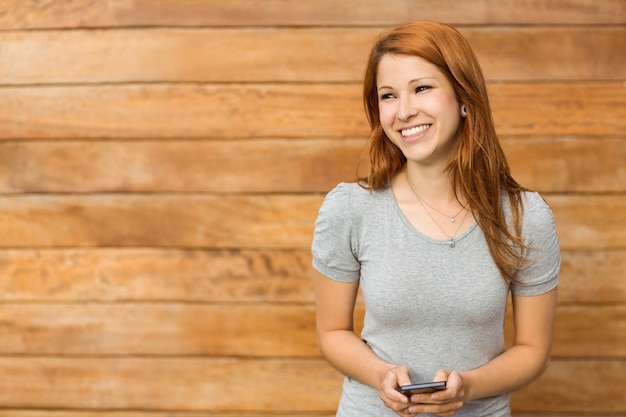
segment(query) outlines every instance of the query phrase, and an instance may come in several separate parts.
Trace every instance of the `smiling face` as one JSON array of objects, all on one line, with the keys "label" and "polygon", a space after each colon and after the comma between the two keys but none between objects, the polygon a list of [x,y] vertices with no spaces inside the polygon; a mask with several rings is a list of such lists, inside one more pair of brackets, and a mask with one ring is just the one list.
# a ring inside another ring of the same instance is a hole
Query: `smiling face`
[{"label": "smiling face", "polygon": [[457,101],[454,89],[447,77],[438,67],[423,59],[415,56],[394,55],[386,54],[379,63],[377,74],[378,103],[380,123],[386,135],[402,152],[409,162],[427,165],[448,163],[458,134],[461,117],[461,104]]}]

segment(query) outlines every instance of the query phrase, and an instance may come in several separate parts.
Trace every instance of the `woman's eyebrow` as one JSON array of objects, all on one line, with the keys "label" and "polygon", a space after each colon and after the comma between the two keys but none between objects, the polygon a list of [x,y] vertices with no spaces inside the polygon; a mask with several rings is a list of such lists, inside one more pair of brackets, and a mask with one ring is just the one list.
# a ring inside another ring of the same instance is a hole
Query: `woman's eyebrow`
[{"label": "woman's eyebrow", "polygon": [[[408,85],[409,85],[420,82],[426,80],[433,80],[437,79],[435,77],[427,76],[426,77],[422,77],[410,80],[407,84]],[[383,89],[393,89],[393,87],[389,86],[381,86],[376,89],[379,91]]]}]

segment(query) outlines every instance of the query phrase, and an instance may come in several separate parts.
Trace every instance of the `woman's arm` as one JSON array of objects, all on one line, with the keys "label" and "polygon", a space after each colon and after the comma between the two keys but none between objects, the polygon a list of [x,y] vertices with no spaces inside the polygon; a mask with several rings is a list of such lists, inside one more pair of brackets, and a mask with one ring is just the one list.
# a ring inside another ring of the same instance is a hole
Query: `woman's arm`
[{"label": "woman's arm", "polygon": [[316,313],[316,322],[318,342],[323,357],[334,367],[345,375],[360,382],[378,389],[385,374],[392,366],[380,360],[362,340],[354,333],[353,316],[358,290],[358,282],[352,283],[346,283],[335,281],[318,273],[315,279]]},{"label": "woman's arm", "polygon": [[408,399],[396,390],[398,386],[411,383],[408,368],[387,363],[382,360],[354,333],[353,316],[358,290],[358,283],[344,283],[335,281],[318,273],[315,279],[316,311],[316,321],[318,342],[322,355],[329,363],[343,374],[350,378],[372,387],[380,391],[383,402],[394,411],[398,412],[408,407]]}]

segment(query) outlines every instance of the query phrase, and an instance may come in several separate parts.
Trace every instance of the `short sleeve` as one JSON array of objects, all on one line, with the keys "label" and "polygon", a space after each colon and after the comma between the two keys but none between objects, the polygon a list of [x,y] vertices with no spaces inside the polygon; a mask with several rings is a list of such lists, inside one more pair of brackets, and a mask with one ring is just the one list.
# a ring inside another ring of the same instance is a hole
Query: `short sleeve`
[{"label": "short sleeve", "polygon": [[561,260],[559,242],[552,212],[548,205],[538,193],[526,193],[524,208],[522,235],[526,244],[529,248],[527,254],[528,265],[516,274],[516,282],[511,285],[512,294],[520,296],[531,296],[543,294],[553,289],[558,285]]},{"label": "short sleeve", "polygon": [[324,275],[334,280],[344,282],[357,282],[360,274],[360,264],[353,251],[353,231],[352,210],[350,210],[350,197],[347,185],[342,183],[328,193],[319,211],[315,225],[313,241],[311,246],[313,267]]}]

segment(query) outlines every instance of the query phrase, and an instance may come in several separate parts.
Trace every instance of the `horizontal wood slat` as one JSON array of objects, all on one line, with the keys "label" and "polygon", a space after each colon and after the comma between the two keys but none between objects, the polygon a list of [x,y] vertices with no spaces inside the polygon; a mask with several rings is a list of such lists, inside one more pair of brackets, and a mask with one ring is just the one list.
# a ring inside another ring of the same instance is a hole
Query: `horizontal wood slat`
[{"label": "horizontal wood slat", "polygon": [[[0,247],[11,248],[36,247],[89,247],[108,246],[129,247],[138,246],[211,248],[215,249],[262,248],[304,249],[310,247],[315,219],[323,199],[321,195],[262,195],[258,196],[224,195],[136,195],[45,196],[0,197]],[[626,195],[573,196],[563,195],[550,195],[545,197],[553,209],[562,249],[623,249],[626,232]]]},{"label": "horizontal wood slat", "polygon": [[[0,250],[0,301],[129,301],[246,302],[295,303],[300,302],[313,302],[313,277],[310,251],[306,249],[297,251],[254,251],[244,250],[222,251],[139,249],[115,249],[89,250]],[[626,252],[621,256],[626,259]]]},{"label": "horizontal wood slat", "polygon": [[626,251],[618,251],[606,250],[596,252],[574,251],[562,251],[561,278],[558,299],[564,303],[579,303],[614,304],[619,303],[626,304],[626,255]]},{"label": "horizontal wood slat", "polygon": [[[209,359],[201,358],[179,359],[126,358],[122,359],[90,358],[77,358],[1,357],[0,362],[0,374],[10,377],[0,379],[0,407],[59,408],[90,409],[173,410],[270,411],[299,413],[329,411],[334,409],[340,392],[341,376],[321,360],[299,359],[267,360]],[[623,401],[623,375],[626,370],[626,363],[618,361],[560,361],[553,361],[545,375],[529,387],[513,395],[513,409],[517,411],[534,412],[561,410],[578,413],[626,413],[626,405]],[[574,403],[571,399],[571,391],[578,393]]]},{"label": "horizontal wood slat", "polygon": [[[299,85],[277,84],[259,85],[251,84],[199,85],[174,84],[162,85],[10,87],[0,88],[0,101],[4,103],[4,111],[0,118],[0,139],[164,138],[337,137],[366,137],[368,130],[363,112],[359,84],[334,84]],[[489,86],[497,129],[501,136],[588,136],[593,137],[622,136],[626,130],[626,86],[621,82],[568,84],[562,83],[536,85],[526,84],[494,84]]]},{"label": "horizontal wood slat", "polygon": [[[190,140],[151,141],[18,142],[0,142],[0,193],[30,193],[121,192],[130,193],[153,192],[214,192],[218,193],[303,192],[326,192],[341,181],[354,181],[360,157],[365,146],[365,139],[306,139],[300,140],[280,139],[226,140],[197,141]],[[606,175],[609,186],[613,177]],[[610,141],[604,149],[613,147]],[[607,159],[613,155],[606,153]]]},{"label": "horizontal wood slat", "polygon": [[61,355],[65,356],[98,355],[144,355],[194,356],[198,355],[254,357],[319,357],[315,331],[315,314],[313,305],[222,305],[151,304],[138,303],[134,304],[34,304],[12,305],[0,304],[0,355]]},{"label": "horizontal wood slat", "polygon": [[[317,28],[197,29],[185,29],[82,31],[0,32],[3,58],[0,62],[0,85],[21,84],[164,82],[360,82],[371,43],[383,28]],[[626,57],[622,52],[626,47],[626,28],[619,27],[529,28],[490,27],[482,28],[460,28],[476,52],[488,81],[552,80],[622,80],[626,78]]]},{"label": "horizontal wood slat", "polygon": [[[568,358],[577,359],[583,357],[587,359],[595,358],[600,359],[612,358],[626,360],[626,305],[592,305],[584,306],[558,305],[554,328],[552,358]],[[512,343],[514,334],[513,329],[513,318],[510,309],[507,315],[505,330],[506,341],[508,347]]]},{"label": "horizontal wood slat", "polygon": [[[365,139],[253,139],[245,140],[106,141],[46,142],[15,141],[0,142],[0,193],[86,193],[109,192],[140,193],[147,192],[222,193],[297,192],[327,192],[340,181],[353,182],[357,176],[357,169],[364,175],[367,165],[367,157],[364,153]],[[545,192],[626,192],[626,138],[589,139],[579,138],[505,138],[502,143],[514,175],[519,182],[530,188]]]},{"label": "horizontal wood slat", "polygon": [[573,196],[559,195],[544,196],[552,209],[560,242],[561,249],[574,249],[595,248],[600,249],[625,248],[624,232],[618,224],[626,223],[626,195],[613,195],[589,197],[578,195]]},{"label": "horizontal wood slat", "polygon": [[79,197],[51,196],[33,196],[0,199],[0,246],[17,247],[41,246],[52,247],[110,246],[117,247],[139,246],[237,248],[280,248],[309,247],[312,237],[312,227],[321,201],[318,195],[240,196],[220,196],[174,195],[160,196],[138,195],[120,196],[110,195]]},{"label": "horizontal wood slat", "polygon": [[6,377],[0,379],[0,407],[36,407],[82,409],[178,410],[182,411],[207,410],[234,411],[318,411],[333,409],[342,377],[321,360],[299,359],[272,360],[216,359],[194,358],[187,359],[173,358],[136,358],[116,359],[94,358],[74,358],[2,357],[0,361],[0,374]]},{"label": "horizontal wood slat", "polygon": [[526,187],[543,192],[563,192],[578,193],[593,192],[597,193],[608,192],[626,193],[626,137],[601,139],[567,138],[550,139],[535,137],[536,138],[505,139],[501,141],[514,177]]},{"label": "horizontal wood slat", "polygon": [[[145,355],[275,357],[320,357],[315,334],[315,312],[313,304],[301,305],[243,305],[143,304],[0,304],[0,355],[106,355]],[[553,358],[569,358],[626,359],[626,306],[559,306],[555,324]],[[507,316],[507,343],[512,340],[512,316]],[[364,312],[361,306],[356,313],[359,333]]]},{"label": "horizontal wood slat", "polygon": [[[290,251],[267,250],[257,251],[243,250],[223,251],[153,249],[81,249],[75,250],[0,250],[0,302],[105,302],[109,301],[146,302],[202,302],[225,303],[259,302],[276,303],[313,303],[313,273],[309,249]],[[566,251],[562,251],[562,263],[559,292],[559,304],[626,304],[626,251]]]},{"label": "horizontal wood slat", "polygon": [[505,5],[494,5],[490,0],[474,0],[470,8],[460,5],[456,0],[439,0],[434,3],[427,0],[412,0],[395,1],[392,8],[386,0],[346,0],[339,3],[332,0],[320,0],[313,2],[274,0],[265,0],[261,9],[256,0],[180,0],[174,3],[163,1],[141,1],[123,2],[111,0],[73,0],[45,3],[16,0],[3,0],[5,12],[0,15],[0,29],[26,29],[48,27],[62,28],[73,27],[148,26],[160,25],[195,26],[213,25],[217,26],[270,25],[358,25],[393,24],[410,19],[426,19],[468,24],[501,23],[533,24],[546,23],[566,24],[587,23],[591,24],[612,23],[625,23],[626,6],[619,0],[588,1],[582,0],[554,0],[547,2],[540,0],[508,0]]},{"label": "horizontal wood slat", "polygon": [[626,402],[623,395],[625,387],[624,376],[626,369],[626,361],[567,361],[552,361],[548,370],[541,378],[525,389],[513,393],[512,397],[511,408],[517,411],[569,412],[571,416],[586,412],[597,413],[626,413]]}]

